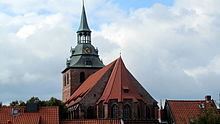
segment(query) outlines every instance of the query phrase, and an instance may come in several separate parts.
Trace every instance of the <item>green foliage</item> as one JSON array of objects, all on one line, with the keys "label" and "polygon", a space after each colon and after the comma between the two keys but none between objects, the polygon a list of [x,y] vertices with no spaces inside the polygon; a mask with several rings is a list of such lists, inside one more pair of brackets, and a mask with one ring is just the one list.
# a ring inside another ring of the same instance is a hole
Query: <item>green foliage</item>
[{"label": "green foliage", "polygon": [[49,106],[59,106],[59,112],[60,118],[64,118],[66,113],[67,113],[67,109],[64,103],[61,101],[53,97],[51,97],[49,101],[46,101],[48,107]]},{"label": "green foliage", "polygon": [[16,100],[14,101],[12,101],[9,106],[25,106],[26,105],[25,102],[24,102],[20,100],[21,101]]},{"label": "green foliage", "polygon": [[19,106],[25,106],[26,105],[25,102],[20,100],[19,102]]},{"label": "green foliage", "polygon": [[2,107],[2,102],[0,102],[0,107]]},{"label": "green foliage", "polygon": [[26,103],[35,103],[39,104],[41,102],[39,98],[37,97],[32,97],[28,100],[27,101]]},{"label": "green foliage", "polygon": [[201,113],[197,119],[192,121],[190,124],[220,124],[220,115],[215,109],[211,109],[212,108],[208,109],[201,109],[202,115]]}]

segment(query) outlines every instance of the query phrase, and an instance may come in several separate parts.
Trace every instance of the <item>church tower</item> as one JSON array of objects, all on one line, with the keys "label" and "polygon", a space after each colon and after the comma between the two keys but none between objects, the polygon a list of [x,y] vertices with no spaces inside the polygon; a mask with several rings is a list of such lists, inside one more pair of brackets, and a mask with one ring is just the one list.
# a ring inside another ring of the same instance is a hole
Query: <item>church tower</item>
[{"label": "church tower", "polygon": [[81,18],[81,20],[79,28],[77,32],[77,44],[75,48],[71,48],[71,55],[68,60],[67,58],[66,64],[66,68],[62,73],[63,77],[63,81],[62,98],[63,102],[66,102],[74,92],[90,75],[94,73],[100,69],[104,66],[103,62],[100,59],[98,53],[98,49],[95,49],[93,45],[91,43],[91,31],[89,28],[87,21],[84,3],[83,4]]}]

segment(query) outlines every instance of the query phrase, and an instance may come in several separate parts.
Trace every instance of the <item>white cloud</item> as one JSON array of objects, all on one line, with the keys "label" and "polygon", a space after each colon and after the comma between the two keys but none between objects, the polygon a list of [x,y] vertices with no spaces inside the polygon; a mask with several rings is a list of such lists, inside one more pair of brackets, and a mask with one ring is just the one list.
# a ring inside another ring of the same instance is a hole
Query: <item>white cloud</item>
[{"label": "white cloud", "polygon": [[[211,0],[213,2],[203,1],[201,5],[196,3],[201,1],[193,2],[188,6],[188,0],[180,0],[175,3],[173,7],[167,7],[163,5],[157,4],[150,8],[144,8],[131,11],[128,17],[125,17],[111,23],[103,25],[100,32],[98,32],[102,37],[119,45],[118,51],[121,49],[123,53],[123,57],[128,67],[142,84],[154,94],[158,97],[163,98],[171,97],[172,98],[176,98],[196,96],[202,96],[210,92],[214,95],[217,95],[218,90],[213,90],[213,86],[217,86],[220,80],[217,75],[210,76],[211,72],[218,74],[219,70],[219,60],[213,57],[220,55],[219,31],[220,23],[216,23],[217,19],[220,19],[219,8],[213,5],[218,4],[218,1]],[[205,73],[209,73],[209,75],[198,80],[194,80],[189,76],[197,76]],[[206,85],[208,80],[210,80],[208,88]],[[180,6],[180,4],[185,2],[187,3]],[[158,91],[164,93],[159,95]],[[187,71],[186,68],[193,68]],[[210,6],[202,6],[206,4]],[[107,55],[104,59],[108,59]],[[170,92],[166,90],[170,88]],[[118,57],[115,53],[114,56]],[[213,11],[217,9],[217,12]],[[203,65],[209,65],[206,67]],[[162,88],[161,85],[165,85]]]},{"label": "white cloud", "polygon": [[25,25],[16,33],[16,37],[17,36],[20,38],[25,39],[29,36],[35,33],[35,31],[42,28],[42,25]]},{"label": "white cloud", "polygon": [[42,78],[41,77],[41,76],[36,74],[32,74],[27,72],[23,75],[22,80],[25,82],[30,82],[37,81]]},{"label": "white cloud", "polygon": [[5,83],[9,81],[10,76],[10,72],[7,70],[3,70],[5,71],[1,71],[0,74],[0,83]]},{"label": "white cloud", "polygon": [[196,79],[200,77],[211,73],[215,73],[220,76],[220,57],[214,57],[210,62],[209,64],[203,67],[203,66],[198,67],[191,69],[187,69],[183,71],[187,74],[187,75],[192,77]]}]

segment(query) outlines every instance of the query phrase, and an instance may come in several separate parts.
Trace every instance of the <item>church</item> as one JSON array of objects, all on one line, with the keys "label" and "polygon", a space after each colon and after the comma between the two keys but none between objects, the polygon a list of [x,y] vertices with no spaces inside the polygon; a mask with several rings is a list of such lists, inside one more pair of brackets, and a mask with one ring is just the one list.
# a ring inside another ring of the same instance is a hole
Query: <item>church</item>
[{"label": "church", "polygon": [[152,120],[157,119],[157,115],[158,107],[157,102],[144,88],[135,78],[129,71],[126,67],[121,56],[109,64],[105,66],[101,60],[100,61],[98,50],[92,45],[91,36],[91,31],[88,24],[84,5],[83,3],[80,25],[77,33],[77,44],[75,48],[71,48],[71,53],[70,57],[66,60],[66,68],[62,72],[63,79],[62,100],[68,108],[68,119],[112,119],[135,120]]}]

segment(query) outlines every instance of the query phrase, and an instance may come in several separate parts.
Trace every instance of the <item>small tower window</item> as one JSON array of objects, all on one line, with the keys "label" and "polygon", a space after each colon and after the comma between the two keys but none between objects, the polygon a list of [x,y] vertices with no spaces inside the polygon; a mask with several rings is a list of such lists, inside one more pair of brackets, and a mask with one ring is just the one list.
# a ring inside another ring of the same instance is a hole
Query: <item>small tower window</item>
[{"label": "small tower window", "polygon": [[67,72],[67,81],[66,82],[68,86],[69,83],[69,74]]},{"label": "small tower window", "polygon": [[115,103],[111,108],[111,118],[118,118],[118,112],[119,110],[117,105]]},{"label": "small tower window", "polygon": [[85,43],[86,39],[86,36],[84,35],[82,35],[82,43]]},{"label": "small tower window", "polygon": [[80,83],[83,83],[85,80],[85,74],[86,73],[82,72],[80,74]]},{"label": "small tower window", "polygon": [[63,75],[63,85],[66,86],[66,77],[67,76]]}]

